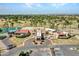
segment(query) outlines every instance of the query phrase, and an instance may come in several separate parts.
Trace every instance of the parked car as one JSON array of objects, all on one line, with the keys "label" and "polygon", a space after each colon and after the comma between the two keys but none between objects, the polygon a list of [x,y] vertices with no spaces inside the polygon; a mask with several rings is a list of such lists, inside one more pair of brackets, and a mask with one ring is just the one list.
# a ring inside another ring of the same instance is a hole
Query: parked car
[{"label": "parked car", "polygon": [[51,29],[47,28],[45,30],[47,35],[48,34],[52,34],[57,31],[55,29]]},{"label": "parked car", "polygon": [[60,51],[60,48],[54,48],[54,51]]},{"label": "parked car", "polygon": [[55,55],[58,56],[63,56],[64,55],[63,52],[62,53],[60,48],[54,48]]},{"label": "parked car", "polygon": [[6,49],[11,49],[16,47],[16,45],[12,44],[8,45],[8,48]]},{"label": "parked car", "polygon": [[0,34],[0,40],[2,40],[8,37],[8,34],[3,32],[1,33]]},{"label": "parked car", "polygon": [[0,40],[2,40],[6,38],[8,36],[3,35],[5,36],[0,36]]},{"label": "parked car", "polygon": [[79,51],[79,48],[75,47],[71,47],[73,48],[70,48],[70,50],[75,51]]}]

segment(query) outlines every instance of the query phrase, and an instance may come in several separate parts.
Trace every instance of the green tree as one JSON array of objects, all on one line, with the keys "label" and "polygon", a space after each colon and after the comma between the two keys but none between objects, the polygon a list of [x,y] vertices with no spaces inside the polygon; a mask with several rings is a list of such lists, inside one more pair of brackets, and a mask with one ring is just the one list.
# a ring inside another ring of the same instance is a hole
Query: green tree
[{"label": "green tree", "polygon": [[26,52],[25,54],[24,51],[21,51],[19,55],[20,56],[26,56]]}]

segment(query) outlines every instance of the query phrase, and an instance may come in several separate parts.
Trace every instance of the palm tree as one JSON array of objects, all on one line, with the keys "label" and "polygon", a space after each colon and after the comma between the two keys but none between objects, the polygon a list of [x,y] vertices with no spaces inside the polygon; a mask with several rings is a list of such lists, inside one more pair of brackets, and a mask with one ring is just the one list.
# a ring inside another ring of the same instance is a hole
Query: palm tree
[{"label": "palm tree", "polygon": [[77,19],[78,26],[77,26],[79,30],[79,19]]}]

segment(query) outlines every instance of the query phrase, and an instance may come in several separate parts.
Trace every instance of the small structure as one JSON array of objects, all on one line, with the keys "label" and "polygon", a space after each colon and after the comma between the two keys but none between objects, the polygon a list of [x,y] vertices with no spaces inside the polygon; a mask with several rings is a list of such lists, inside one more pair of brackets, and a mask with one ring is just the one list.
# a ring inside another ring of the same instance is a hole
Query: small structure
[{"label": "small structure", "polygon": [[58,34],[58,38],[65,39],[71,38],[70,37],[70,36],[68,32],[57,32]]},{"label": "small structure", "polygon": [[22,37],[23,38],[24,37],[32,35],[31,34],[29,30],[18,30],[16,32],[15,31],[16,37]]},{"label": "small structure", "polygon": [[36,33],[37,39],[38,40],[42,39],[41,38],[41,33],[42,33],[40,29],[38,29]]},{"label": "small structure", "polygon": [[12,33],[17,32],[15,31],[21,29],[21,27],[8,27],[6,28],[1,28],[3,31],[4,32]]},{"label": "small structure", "polygon": [[46,33],[48,34],[52,34],[57,31],[55,29],[45,28]]}]

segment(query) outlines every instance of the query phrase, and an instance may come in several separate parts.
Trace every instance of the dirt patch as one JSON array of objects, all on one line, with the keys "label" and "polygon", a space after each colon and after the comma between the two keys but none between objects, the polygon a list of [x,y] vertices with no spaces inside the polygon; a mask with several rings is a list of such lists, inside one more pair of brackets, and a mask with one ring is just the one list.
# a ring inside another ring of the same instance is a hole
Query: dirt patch
[{"label": "dirt patch", "polygon": [[23,38],[19,38],[13,37],[9,39],[11,40],[11,42],[17,46],[21,45],[21,43],[22,45],[25,39]]},{"label": "dirt patch", "polygon": [[72,45],[78,45],[79,43],[79,39],[53,39],[52,42],[53,44],[58,45],[69,45],[67,44]]}]

